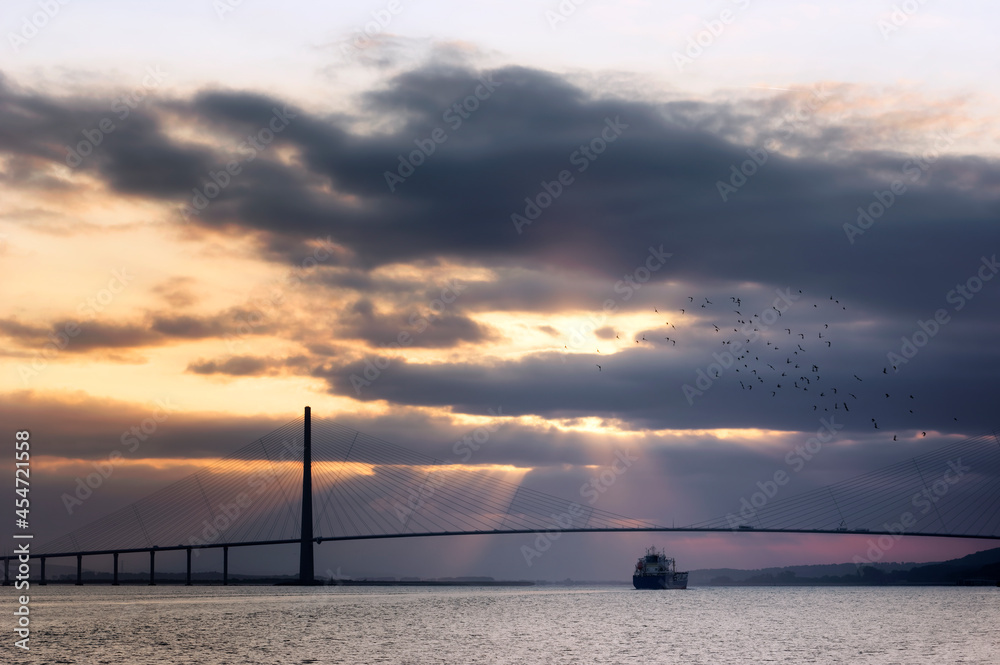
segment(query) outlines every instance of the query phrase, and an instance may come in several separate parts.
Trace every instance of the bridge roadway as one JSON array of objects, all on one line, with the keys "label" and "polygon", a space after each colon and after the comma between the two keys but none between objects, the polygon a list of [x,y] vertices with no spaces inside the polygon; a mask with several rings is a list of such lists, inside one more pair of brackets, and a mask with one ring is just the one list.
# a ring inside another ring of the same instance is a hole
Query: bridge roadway
[{"label": "bridge roadway", "polygon": [[[315,543],[360,540],[453,536],[557,533],[650,532],[699,533],[784,533],[845,535],[955,538],[989,540],[1000,540],[1000,535],[976,535],[943,533],[907,532],[884,530],[851,530],[740,528],[661,527],[625,527],[621,528],[557,528],[549,530],[535,529],[454,531],[358,535],[352,536],[316,537],[311,540]],[[82,556],[114,555],[113,585],[118,585],[118,558],[120,554],[150,553],[150,585],[155,585],[155,553],[159,552],[187,550],[186,586],[191,586],[191,551],[197,549],[223,549],[223,585],[228,584],[228,551],[230,547],[241,547],[296,544],[306,546],[308,542],[298,538],[273,540],[224,543],[208,543],[196,545],[154,546],[143,548],[114,549],[59,553],[31,554],[31,558],[40,560],[40,579],[37,583],[45,585],[45,560],[52,558],[77,557],[77,585],[82,585]],[[4,586],[10,585],[9,566],[10,561],[19,562],[18,554],[0,556],[4,563]]]}]

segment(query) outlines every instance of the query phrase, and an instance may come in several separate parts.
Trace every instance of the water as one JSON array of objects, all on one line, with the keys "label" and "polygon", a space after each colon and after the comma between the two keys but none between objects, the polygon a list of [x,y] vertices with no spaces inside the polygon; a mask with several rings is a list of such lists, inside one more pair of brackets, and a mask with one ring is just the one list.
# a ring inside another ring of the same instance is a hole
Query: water
[{"label": "water", "polygon": [[623,587],[520,587],[516,588],[336,587],[301,588],[265,587],[50,587],[31,587],[32,649],[28,654],[12,646],[11,587],[5,589],[0,625],[5,663],[209,664],[382,663],[406,664],[553,663],[1000,663],[1000,589],[945,587],[901,588],[693,588],[686,591],[642,592]]}]

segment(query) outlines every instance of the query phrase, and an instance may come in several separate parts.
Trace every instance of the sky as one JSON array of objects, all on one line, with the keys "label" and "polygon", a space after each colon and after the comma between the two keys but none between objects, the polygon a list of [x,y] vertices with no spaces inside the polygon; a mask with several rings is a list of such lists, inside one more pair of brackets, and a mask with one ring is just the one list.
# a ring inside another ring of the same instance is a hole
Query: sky
[{"label": "sky", "polygon": [[[33,528],[54,538],[208,465],[312,408],[314,414],[434,457],[570,499],[626,452],[638,460],[601,493],[593,507],[662,524],[690,524],[733,512],[831,417],[841,427],[780,491],[783,499],[995,429],[1000,305],[1000,176],[994,7],[984,2],[547,2],[291,2],[186,0],[170,3],[5,2],[0,24],[0,267],[0,419],[6,433],[32,431]],[[356,575],[482,575],[537,579],[622,579],[650,535],[569,535],[529,566],[519,536],[407,540],[405,566],[384,543],[321,546],[316,567]],[[738,534],[654,536],[686,568],[848,562],[869,547],[865,537]],[[887,554],[892,560],[934,561],[988,548],[990,542],[904,538]],[[63,499],[117,451],[111,470],[80,506]],[[290,557],[259,553],[232,564],[236,570],[294,569]],[[491,436],[469,459],[456,459],[456,442],[488,425]]]}]

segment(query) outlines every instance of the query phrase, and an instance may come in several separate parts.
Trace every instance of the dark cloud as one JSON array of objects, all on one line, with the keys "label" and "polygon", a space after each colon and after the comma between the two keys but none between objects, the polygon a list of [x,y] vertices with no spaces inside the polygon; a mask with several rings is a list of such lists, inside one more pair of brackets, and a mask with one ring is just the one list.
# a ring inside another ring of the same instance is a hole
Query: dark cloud
[{"label": "dark cloud", "polygon": [[[109,320],[85,318],[57,320],[48,325],[25,324],[15,319],[0,320],[0,333],[24,349],[35,349],[55,345],[61,351],[72,353],[82,353],[97,349],[126,349],[159,346],[184,341],[223,337],[227,334],[235,333],[242,314],[235,310],[216,315],[203,317],[167,314],[151,315],[144,320],[133,322],[117,322]],[[250,332],[265,332],[263,326]]]},{"label": "dark cloud", "polygon": [[377,313],[371,301],[364,299],[355,303],[341,319],[339,335],[345,338],[362,339],[373,347],[398,346],[434,348],[451,347],[464,342],[475,343],[496,339],[496,334],[488,328],[461,314],[443,311],[444,303],[437,311],[428,306],[408,312],[401,311],[386,315]]},{"label": "dark cloud", "polygon": [[196,374],[220,374],[232,376],[259,376],[280,374],[284,368],[304,369],[307,365],[307,358],[303,356],[296,356],[282,359],[248,356],[234,356],[220,361],[202,360],[191,363],[187,370]]},{"label": "dark cloud", "polygon": [[[836,315],[828,299],[822,318],[834,321],[834,326],[811,321],[823,300],[805,299],[769,327],[758,327],[750,345],[731,328],[714,333],[714,324],[702,321],[678,332],[662,326],[642,335],[646,340],[619,339],[602,353],[586,347],[587,353],[543,352],[517,359],[481,364],[474,360],[420,365],[397,358],[374,367],[371,360],[353,362],[317,373],[328,381],[332,393],[405,405],[446,407],[468,413],[482,413],[487,404],[504,404],[509,413],[554,418],[598,417],[638,429],[696,428],[705,427],[816,430],[821,418],[834,418],[850,432],[871,432],[874,423],[905,438],[914,432],[939,430],[974,435],[997,425],[989,401],[995,380],[989,376],[1000,355],[988,346],[986,333],[973,323],[947,324],[941,330],[966,342],[933,339],[908,360],[902,353],[903,342],[891,325],[875,327],[859,337],[851,333],[853,317]],[[895,372],[885,356],[892,351],[902,359]],[[715,320],[738,318],[730,308]],[[681,340],[677,346],[662,338],[669,335]],[[732,354],[732,343],[744,343],[744,348]],[[911,339],[919,327],[903,329]],[[699,392],[685,393],[685,385]],[[956,371],[964,378],[954,381]]]},{"label": "dark cloud", "polygon": [[[979,158],[940,157],[894,204],[882,219],[851,246],[842,228],[889,183],[886,174],[901,174],[907,155],[841,150],[838,157],[784,157],[776,153],[725,203],[716,185],[749,157],[737,138],[762,139],[779,117],[805,103],[793,95],[753,104],[676,101],[658,105],[593,95],[552,74],[517,67],[485,73],[435,66],[404,73],[362,100],[363,113],[397,120],[391,133],[361,134],[351,130],[354,118],[312,116],[299,110],[272,144],[299,150],[302,160],[280,163],[269,146],[249,162],[196,221],[210,227],[247,226],[268,232],[276,239],[331,234],[369,264],[449,256],[486,261],[538,261],[587,267],[609,277],[630,266],[645,247],[665,243],[676,252],[672,273],[692,278],[756,279],[775,283],[795,274],[811,287],[835,287],[871,301],[864,285],[882,282],[896,306],[912,303],[915,293],[939,287],[946,275],[943,264],[956,265],[962,249],[991,246],[998,236],[988,221],[999,211],[992,186],[1000,175],[995,162]],[[152,102],[122,121],[93,155],[108,186],[126,193],[171,198],[181,205],[236,153],[248,134],[265,127],[288,102],[253,93],[207,91],[188,101]],[[52,141],[70,142],[65,126],[85,128],[99,110],[87,101],[52,100],[6,88],[3,103],[18,111],[6,119],[0,142],[7,151],[53,158]],[[572,171],[576,182],[520,236],[509,219],[564,168]],[[167,117],[201,123],[231,143],[223,154],[172,142],[161,131]],[[437,127],[448,137],[392,194],[383,177]],[[572,152],[599,136],[609,117],[629,126],[582,174],[569,161]],[[483,76],[495,90],[454,130],[446,111],[482,87]],[[811,131],[808,121],[795,126],[784,147],[808,148],[837,136]],[[332,184],[329,195],[318,191],[320,181]],[[926,256],[943,257],[927,270]]]},{"label": "dark cloud", "polygon": [[201,339],[221,335],[228,327],[225,322],[218,319],[206,319],[193,316],[158,316],[153,319],[151,326],[152,330],[170,338]]},{"label": "dark cloud", "polygon": [[[179,459],[224,456],[291,420],[296,414],[284,419],[260,417],[235,417],[231,414],[182,410],[178,396],[164,393],[161,397],[147,402],[135,402],[93,397],[81,391],[71,392],[21,390],[5,393],[0,403],[0,416],[6,422],[20,422],[36,436],[46,440],[44,456],[76,459],[105,459],[115,450],[122,452],[128,460],[167,458]],[[128,436],[133,426],[139,427],[148,418],[156,419],[153,433],[148,432],[138,447],[132,442],[123,445],[122,438]]]}]

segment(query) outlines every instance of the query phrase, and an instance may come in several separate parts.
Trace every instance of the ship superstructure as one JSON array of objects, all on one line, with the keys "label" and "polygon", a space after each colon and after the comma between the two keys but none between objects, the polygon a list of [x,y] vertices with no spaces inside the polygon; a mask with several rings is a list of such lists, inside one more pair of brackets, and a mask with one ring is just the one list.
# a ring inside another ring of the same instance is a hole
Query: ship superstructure
[{"label": "ship superstructure", "polygon": [[633,584],[636,589],[687,589],[688,572],[677,572],[675,560],[667,556],[663,550],[658,551],[652,546],[646,550],[646,554],[637,561],[633,575]]}]

